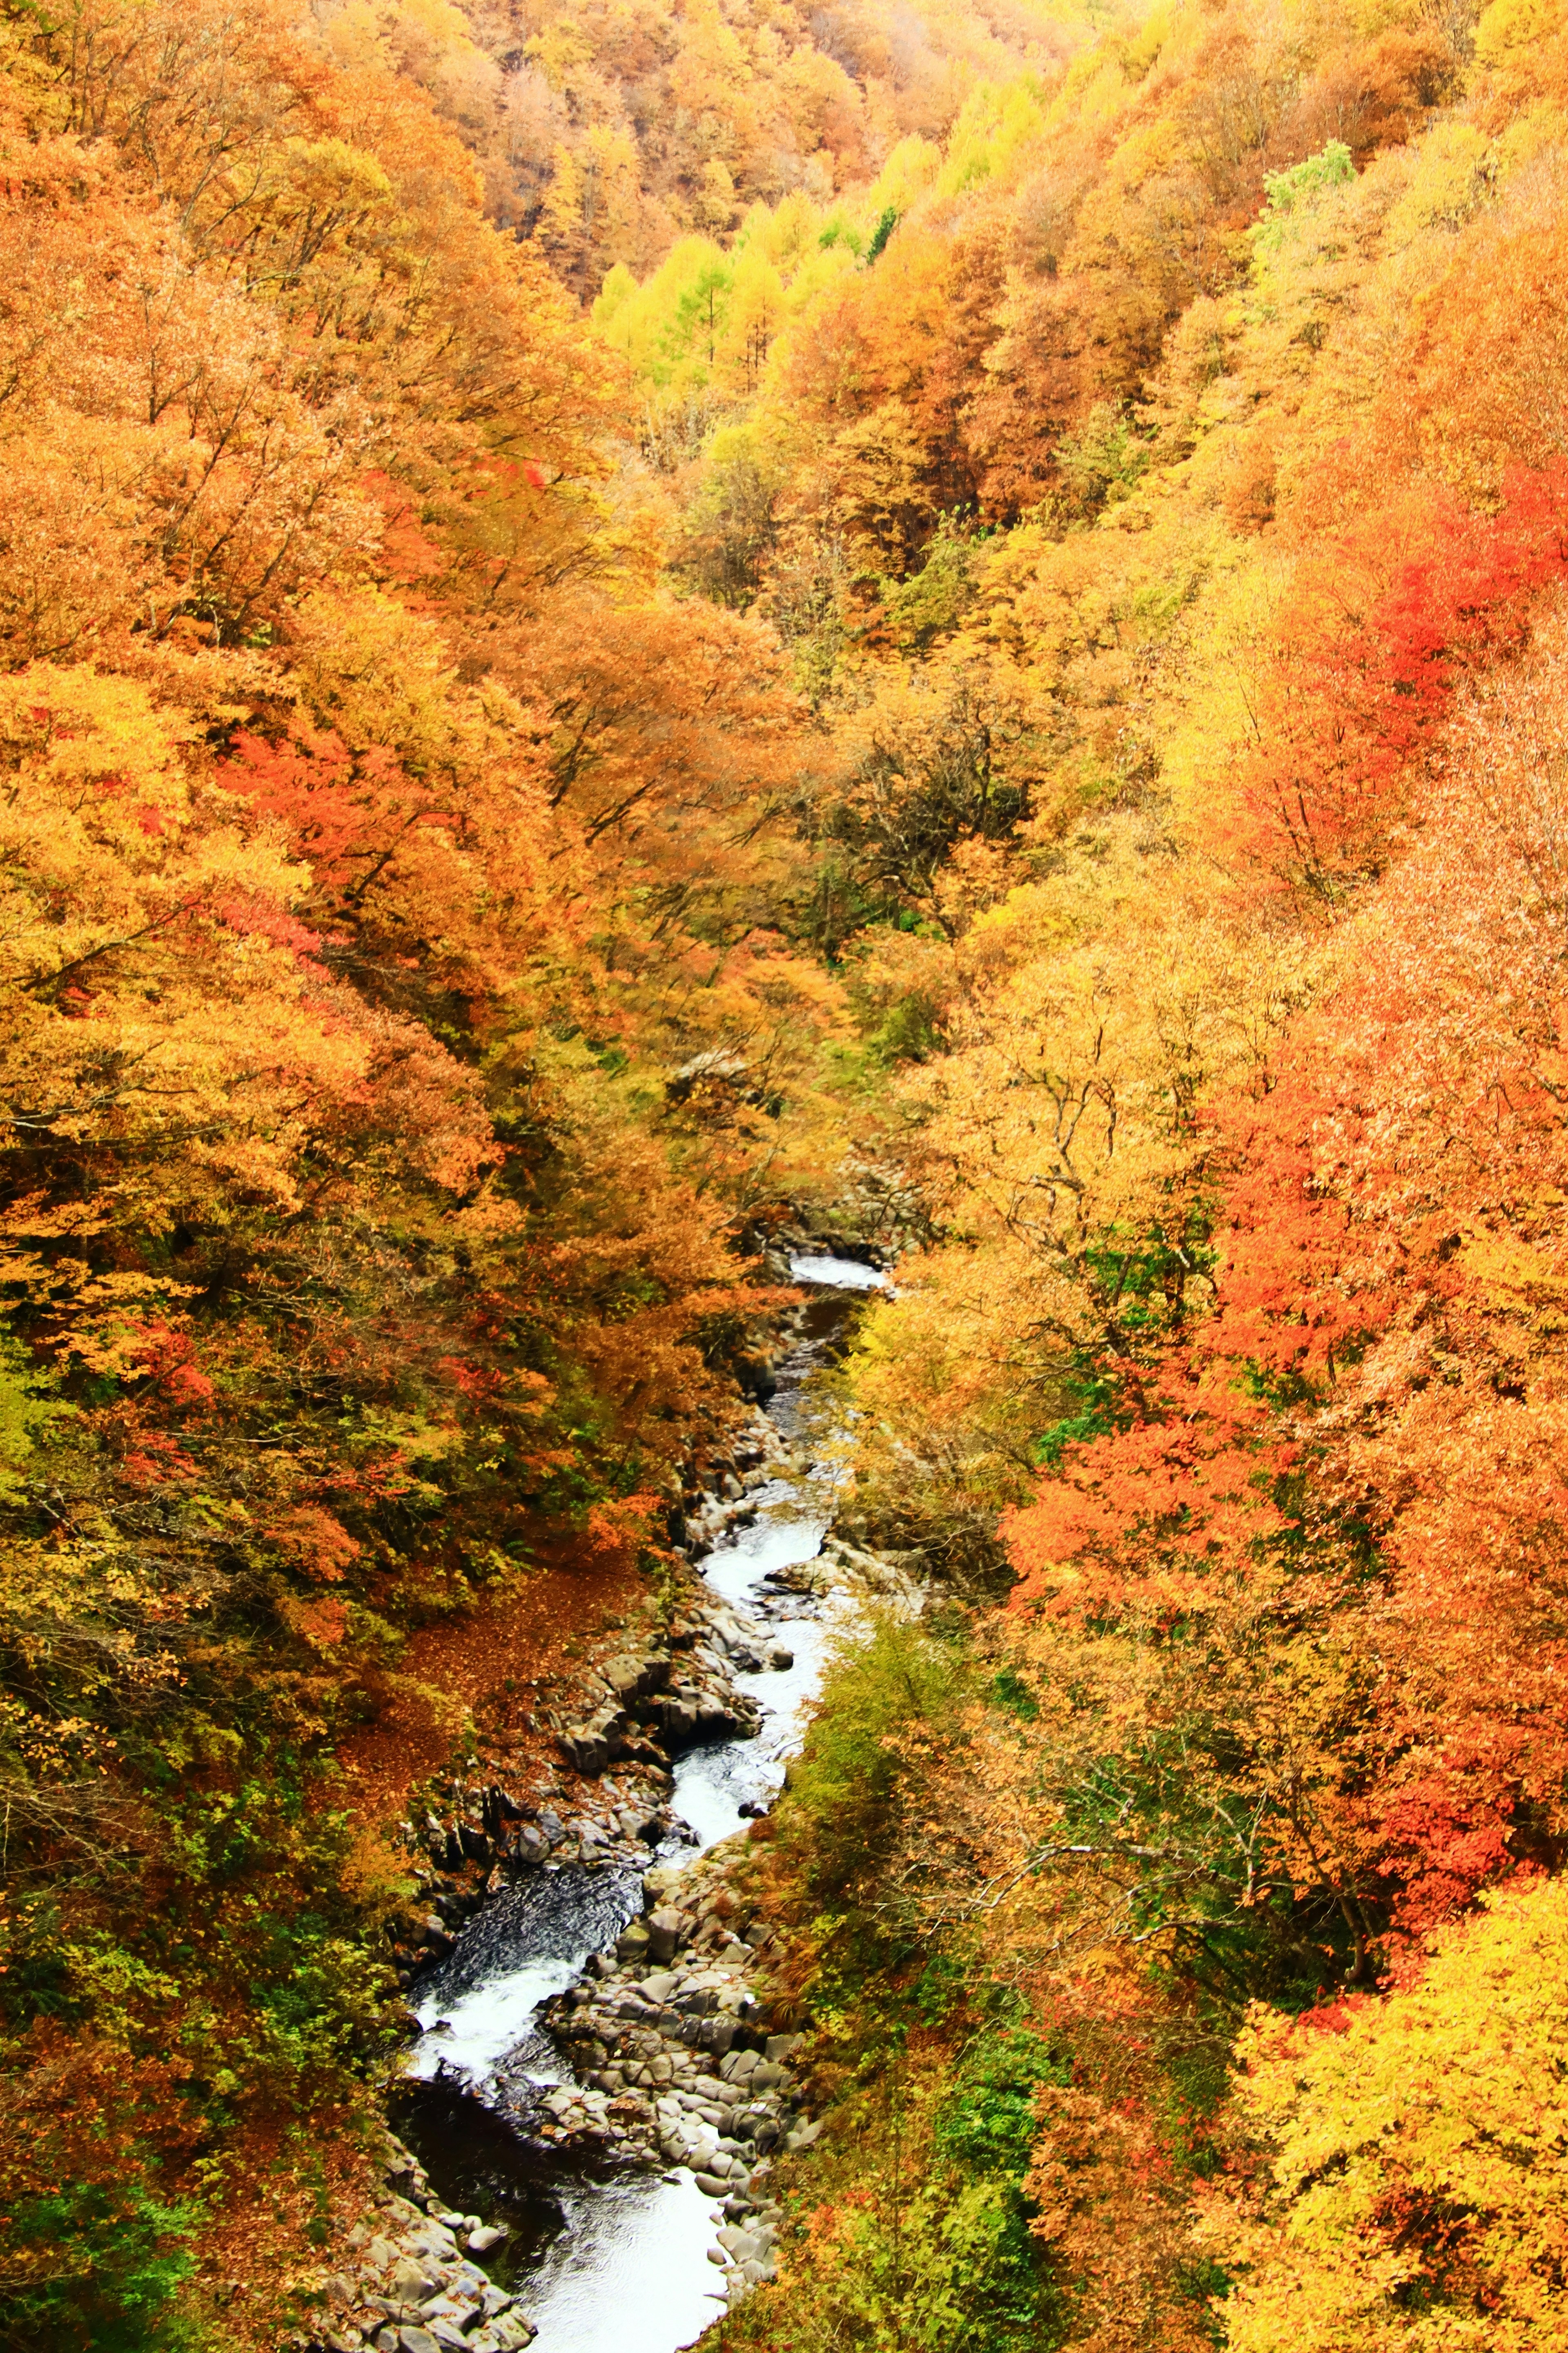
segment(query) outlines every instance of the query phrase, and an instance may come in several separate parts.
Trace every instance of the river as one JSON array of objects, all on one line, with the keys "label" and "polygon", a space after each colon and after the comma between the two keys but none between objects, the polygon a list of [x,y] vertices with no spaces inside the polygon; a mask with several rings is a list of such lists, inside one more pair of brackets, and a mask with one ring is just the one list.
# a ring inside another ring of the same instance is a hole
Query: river
[{"label": "river", "polygon": [[[474,1921],[449,1959],[421,1988],[416,2016],[429,2031],[412,2054],[410,2084],[399,2103],[399,2126],[450,2207],[506,2222],[511,2233],[504,2261],[492,2264],[539,2328],[532,2353],[673,2353],[693,2342],[726,2304],[710,2255],[721,2213],[687,2167],[658,2172],[550,2159],[513,2130],[507,2111],[570,2075],[567,2059],[534,2020],[539,2005],[574,1982],[643,1908],[641,1880],[629,1869],[550,1866],[504,1893]],[[886,1281],[871,1268],[824,1255],[792,1259],[792,1278],[808,1291],[798,1338],[776,1368],[777,1388],[765,1410],[784,1451],[720,1523],[696,1564],[710,1588],[794,1653],[789,1668],[733,1675],[763,1711],[758,1734],[709,1744],[678,1759],[672,1808],[691,1836],[661,1851],[660,1861],[691,1859],[772,1805],[819,1690],[826,1648],[853,1607],[842,1592],[792,1591],[787,1571],[816,1559],[833,1515],[832,1414],[813,1384],[841,1342],[859,1300]]]}]

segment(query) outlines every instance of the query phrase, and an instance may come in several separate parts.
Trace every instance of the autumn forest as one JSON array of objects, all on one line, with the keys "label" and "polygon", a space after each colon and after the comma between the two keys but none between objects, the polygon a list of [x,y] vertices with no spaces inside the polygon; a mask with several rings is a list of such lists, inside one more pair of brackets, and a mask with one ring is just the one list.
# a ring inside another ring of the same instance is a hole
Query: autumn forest
[{"label": "autumn forest", "polygon": [[778,2265],[722,2324],[732,2353],[1560,2353],[1568,2347],[1568,6],[1556,0],[5,0],[0,127],[0,822],[5,1146],[0,1226],[0,2345],[9,2353],[243,2353],[324,2343],[319,2283],[364,2198],[426,1911],[398,1827],[490,1738],[554,1748],[536,1689],[682,1606],[681,1516],[755,1409],[802,1238],[885,1270],[833,1368],[839,1530],[920,1588],[918,1607],[867,1600],[775,1813],[744,1841],[777,2025],[795,2031],[821,2139],[777,2161]]}]

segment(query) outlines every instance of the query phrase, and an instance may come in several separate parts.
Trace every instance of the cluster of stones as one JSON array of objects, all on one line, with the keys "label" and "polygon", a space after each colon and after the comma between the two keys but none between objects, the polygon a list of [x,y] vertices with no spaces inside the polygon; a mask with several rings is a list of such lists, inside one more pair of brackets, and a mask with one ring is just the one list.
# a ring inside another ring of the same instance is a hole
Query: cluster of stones
[{"label": "cluster of stones", "polygon": [[591,1799],[574,1801],[557,1787],[518,1797],[499,1781],[445,1782],[436,1788],[442,1808],[400,1826],[418,1862],[414,1877],[423,1908],[398,1923],[395,1947],[400,1983],[407,1989],[418,1972],[450,1951],[465,1923],[507,1883],[548,1862],[621,1863],[643,1871],[654,1848],[679,1832],[667,1804],[674,1782],[668,1759],[697,1743],[756,1729],[755,1704],[732,1686],[731,1672],[789,1668],[793,1653],[720,1602],[702,1602],[677,1614],[660,1636],[623,1651],[584,1675],[584,1688],[601,1702],[594,1712],[557,1732],[562,1760],[595,1786]]},{"label": "cluster of stones", "polygon": [[514,2299],[488,2275],[481,2260],[505,2242],[507,2230],[446,2210],[433,2194],[422,2168],[399,2142],[390,2140],[384,2174],[385,2194],[347,2235],[345,2265],[325,2281],[323,2295],[332,2316],[317,2328],[314,2340],[338,2353],[372,2346],[382,2353],[519,2353],[537,2333]]},{"label": "cluster of stones", "polygon": [[[747,1489],[788,1465],[791,1453],[765,1416],[758,1410],[747,1427],[725,1439],[709,1438],[694,1448],[682,1472],[674,1475],[670,1541],[691,1555],[701,1553],[726,1525],[745,1525],[756,1509],[744,1504]],[[756,1366],[771,1374],[779,1349],[762,1344],[755,1352]]]},{"label": "cluster of stones", "polygon": [[807,2147],[820,2129],[804,2114],[801,2087],[788,2063],[800,2037],[768,2033],[755,1986],[758,1955],[768,1936],[762,1923],[732,1928],[733,1901],[717,1875],[679,1874],[667,1866],[648,1874],[652,1910],[623,1934],[614,1953],[595,1957],[584,1979],[551,2003],[543,2017],[572,2058],[577,2079],[545,2094],[532,2126],[537,2138],[562,2152],[612,2152],[650,2167],[685,2165],[724,2214],[710,2259],[724,2270],[731,2297],[772,2277],[779,2211],[763,2186],[773,2151]]},{"label": "cluster of stones", "polygon": [[791,1664],[789,1651],[760,1639],[722,1604],[699,1606],[671,1622],[666,1641],[610,1658],[589,1682],[603,1694],[593,1712],[558,1736],[563,1755],[584,1778],[599,1777],[610,1765],[626,1761],[666,1770],[670,1758],[697,1745],[725,1737],[755,1734],[760,1718],[756,1704],[732,1687],[731,1671],[752,1672]]},{"label": "cluster of stones", "polygon": [[820,1557],[828,1571],[836,1567],[870,1594],[894,1603],[907,1614],[918,1615],[925,1599],[927,1557],[920,1549],[879,1546],[874,1551],[837,1531],[825,1538]]}]

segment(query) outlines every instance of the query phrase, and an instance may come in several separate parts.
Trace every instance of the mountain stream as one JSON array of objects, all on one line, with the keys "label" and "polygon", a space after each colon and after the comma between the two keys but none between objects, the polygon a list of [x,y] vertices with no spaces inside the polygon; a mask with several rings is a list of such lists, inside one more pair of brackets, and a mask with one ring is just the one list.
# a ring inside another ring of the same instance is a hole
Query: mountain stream
[{"label": "mountain stream", "polygon": [[[554,2159],[520,2137],[507,2118],[571,2074],[569,2061],[534,2017],[541,2004],[564,1990],[644,1908],[640,1876],[629,1868],[561,1863],[509,1887],[476,1918],[450,1956],[419,1988],[417,2016],[426,2031],[413,2052],[399,2127],[449,2203],[504,2221],[511,2235],[498,2271],[539,2330],[531,2353],[672,2353],[694,2342],[726,2304],[709,2255],[722,2215],[686,2165],[655,2174],[583,2158]],[[828,1256],[795,1256],[791,1277],[808,1293],[797,1342],[775,1367],[776,1388],[764,1411],[780,1442],[778,1461],[736,1502],[697,1566],[715,1595],[784,1640],[794,1663],[731,1678],[763,1711],[758,1733],[709,1743],[678,1758],[670,1808],[691,1835],[661,1850],[660,1860],[691,1859],[769,1809],[804,1734],[834,1631],[853,1611],[847,1594],[790,1573],[816,1559],[832,1519],[831,1420],[812,1378],[840,1347],[859,1300],[887,1280],[869,1267]]]}]

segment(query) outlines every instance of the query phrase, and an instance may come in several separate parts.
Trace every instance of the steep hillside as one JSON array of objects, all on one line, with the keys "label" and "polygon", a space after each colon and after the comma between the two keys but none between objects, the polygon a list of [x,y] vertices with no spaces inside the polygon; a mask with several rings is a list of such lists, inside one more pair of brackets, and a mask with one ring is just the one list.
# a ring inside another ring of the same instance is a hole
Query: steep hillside
[{"label": "steep hillside", "polygon": [[[844,1136],[815,1066],[846,1020],[838,986],[784,935],[800,896],[794,815],[816,772],[784,664],[758,623],[672,601],[658,586],[658,516],[614,458],[631,415],[626,384],[536,257],[485,223],[472,164],[416,89],[369,56],[340,66],[285,11],[178,7],[49,24],[24,16],[6,33],[0,612],[6,966],[4,1715],[8,2239],[0,2290],[9,2343],[140,2342],[163,2327],[191,2230],[252,2217],[261,2329],[301,2221],[296,2196],[395,2025],[383,1922],[408,1884],[341,1767],[366,1723],[404,1722],[412,1775],[434,1722],[444,1752],[485,1686],[442,1662],[431,1633],[454,1618],[512,1626],[554,1564],[582,1571],[585,1617],[664,1535],[693,1446],[712,1440],[738,1402],[728,1370],[773,1297],[754,1250],[801,1187],[831,1182]],[[575,1630],[568,1575],[533,1655],[496,1664],[526,1672]]]}]

